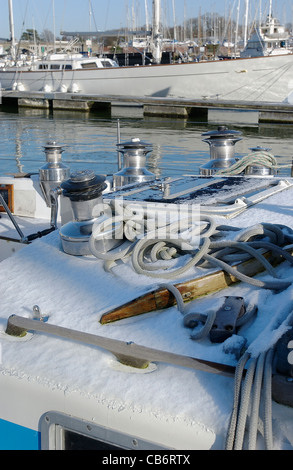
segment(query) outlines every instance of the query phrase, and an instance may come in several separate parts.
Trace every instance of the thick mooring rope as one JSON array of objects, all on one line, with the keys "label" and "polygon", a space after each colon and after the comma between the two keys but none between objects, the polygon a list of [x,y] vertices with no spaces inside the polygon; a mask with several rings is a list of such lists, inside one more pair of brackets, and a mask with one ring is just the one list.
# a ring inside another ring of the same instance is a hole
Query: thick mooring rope
[{"label": "thick mooring rope", "polygon": [[[127,218],[127,213],[114,219],[116,223],[124,223],[124,241],[119,248],[106,252],[100,251],[96,244],[96,230],[93,230],[89,245],[92,254],[99,259],[104,260],[105,269],[109,270],[120,260],[131,258],[132,266],[136,273],[148,276],[148,277],[170,281],[177,278],[193,267],[208,268],[217,267],[234,276],[239,280],[255,286],[276,290],[281,290],[290,286],[291,282],[278,279],[275,270],[263,255],[266,250],[281,256],[293,265],[293,257],[284,249],[285,245],[293,241],[293,231],[288,227],[266,223],[257,224],[245,230],[234,227],[217,225],[212,217],[202,214],[199,222],[191,224],[189,219],[180,219],[180,232],[178,232],[178,221],[163,227],[154,227],[153,231],[145,232],[144,220],[140,221],[139,235],[136,237],[136,232],[130,229],[129,220],[133,225],[138,223],[131,220],[132,212]],[[230,265],[252,258],[258,259],[272,279],[262,280],[243,275]],[[98,230],[99,236],[114,221],[110,218]],[[173,267],[176,259],[183,256],[187,260],[184,265]]]},{"label": "thick mooring rope", "polygon": [[[266,450],[270,450],[274,449],[273,434],[272,397],[272,384],[274,355],[277,342],[270,344],[267,349],[256,354],[252,354],[248,349],[239,360],[236,369],[234,381],[234,395],[233,408],[230,416],[230,420],[226,437],[226,450],[243,450],[241,449],[253,450],[263,446]],[[286,327],[293,324],[293,312],[291,312],[281,324],[277,321],[275,327],[281,331]],[[262,437],[262,441],[258,441],[258,437]]]},{"label": "thick mooring rope", "polygon": [[[272,450],[273,446],[272,415],[272,393],[271,389],[272,373],[272,365],[274,348],[272,348],[251,359],[249,352],[244,353],[237,366],[235,377],[233,410],[231,414],[225,446],[226,450],[241,450],[245,448],[245,434],[247,429],[248,435],[248,442],[247,446],[248,450],[255,450],[257,445],[257,437],[258,433],[262,434],[264,439],[264,446],[266,450]],[[264,411],[263,420],[260,416],[260,405],[263,394]],[[244,378],[245,364],[249,364]]]},{"label": "thick mooring rope", "polygon": [[271,154],[265,151],[259,151],[257,152],[253,152],[241,158],[235,163],[229,167],[225,169],[219,170],[215,175],[223,175],[223,174],[231,176],[235,175],[239,175],[245,171],[247,167],[252,166],[259,166],[264,167],[269,169],[273,169],[277,168],[277,161],[275,157]]},{"label": "thick mooring rope", "polygon": [[229,167],[217,171],[214,176],[218,176],[222,175],[233,176],[242,174],[248,167],[257,167],[269,169],[274,170],[291,167],[293,165],[289,164],[278,165],[275,156],[265,151],[256,151],[242,157],[235,163]]}]

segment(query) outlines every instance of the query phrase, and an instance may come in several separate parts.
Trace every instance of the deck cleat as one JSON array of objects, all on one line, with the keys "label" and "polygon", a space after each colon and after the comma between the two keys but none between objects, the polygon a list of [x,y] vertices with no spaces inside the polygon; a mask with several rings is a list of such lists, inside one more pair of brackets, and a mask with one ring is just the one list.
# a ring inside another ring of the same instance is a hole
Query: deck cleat
[{"label": "deck cleat", "polygon": [[216,316],[214,323],[210,332],[210,340],[215,343],[219,343],[224,341],[231,336],[236,333],[237,318],[244,316],[245,310],[244,299],[240,297],[227,296],[222,307],[217,311]]},{"label": "deck cleat", "polygon": [[184,326],[191,328],[195,327],[199,321],[204,323],[202,330],[195,334],[190,335],[192,339],[203,339],[203,337],[209,336],[211,342],[216,343],[221,343],[236,333],[237,325],[237,321],[245,315],[246,311],[243,297],[233,296],[226,296],[222,305],[217,311],[211,311],[206,314],[202,313],[191,313],[184,316]]}]

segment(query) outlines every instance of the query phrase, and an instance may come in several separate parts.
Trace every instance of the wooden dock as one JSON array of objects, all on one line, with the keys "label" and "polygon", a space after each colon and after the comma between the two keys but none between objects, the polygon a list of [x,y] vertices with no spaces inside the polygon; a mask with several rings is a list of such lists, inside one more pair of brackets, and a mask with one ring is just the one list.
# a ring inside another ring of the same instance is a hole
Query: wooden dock
[{"label": "wooden dock", "polygon": [[114,109],[121,108],[126,108],[130,110],[140,110],[141,114],[147,116],[162,116],[172,118],[194,119],[199,121],[208,122],[210,110],[219,110],[250,111],[258,113],[258,123],[280,123],[293,124],[293,105],[286,103],[253,102],[245,101],[240,102],[236,101],[212,100],[214,101],[202,100],[190,100],[177,98],[147,97],[131,97],[75,94],[57,92],[52,93],[38,92],[28,92],[2,91],[1,102],[2,107],[34,108],[50,110],[52,112],[57,112],[61,110],[67,110],[85,112],[102,112],[112,114]]}]

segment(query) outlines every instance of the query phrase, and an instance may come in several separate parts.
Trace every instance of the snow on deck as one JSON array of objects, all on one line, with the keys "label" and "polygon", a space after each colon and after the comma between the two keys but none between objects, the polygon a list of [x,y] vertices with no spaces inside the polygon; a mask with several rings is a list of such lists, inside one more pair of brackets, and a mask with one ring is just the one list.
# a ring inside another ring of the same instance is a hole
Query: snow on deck
[{"label": "snow on deck", "polygon": [[[31,318],[33,306],[38,304],[42,313],[49,316],[49,323],[69,328],[167,351],[236,366],[237,360],[234,354],[225,352],[223,344],[211,344],[208,339],[196,342],[190,339],[190,330],[183,327],[182,315],[176,307],[105,325],[98,323],[102,314],[159,286],[160,282],[135,273],[129,262],[118,265],[110,272],[105,271],[102,262],[92,257],[73,257],[62,252],[58,231],[36,241],[0,264],[0,320],[1,374],[13,374],[19,377],[26,377],[31,381],[71,393],[77,392],[85,396],[91,396],[117,410],[129,409],[149,413],[159,419],[168,419],[173,424],[182,419],[190,427],[194,422],[218,435],[225,435],[233,401],[233,379],[159,363],[154,371],[137,371],[131,368],[119,366],[112,354],[100,349],[36,333],[27,341],[16,340],[12,341],[4,335],[8,317],[14,314]],[[277,294],[268,290],[256,288],[243,282],[208,297],[191,302],[187,307],[188,311],[206,311],[225,295],[243,296],[247,303],[258,304],[258,313],[255,319],[242,328],[240,332],[228,340],[230,345],[237,344],[240,335],[245,337],[252,354],[257,354],[275,342],[287,328],[283,323],[293,308],[293,292],[291,287]],[[280,223],[293,228],[293,190],[289,189],[264,201],[228,222],[219,217],[219,222],[239,227],[248,227],[261,222]],[[286,262],[277,268],[279,278],[293,280],[293,268]],[[175,282],[197,276],[194,268]]]}]

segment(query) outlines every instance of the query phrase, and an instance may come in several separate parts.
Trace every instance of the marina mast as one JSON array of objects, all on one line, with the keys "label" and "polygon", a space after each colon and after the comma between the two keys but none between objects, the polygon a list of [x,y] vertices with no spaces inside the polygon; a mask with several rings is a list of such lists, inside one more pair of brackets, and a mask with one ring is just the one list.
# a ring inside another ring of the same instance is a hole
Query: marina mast
[{"label": "marina mast", "polygon": [[13,9],[12,0],[8,0],[9,12],[10,33],[11,49],[11,55],[14,61],[16,58],[16,42],[14,28],[14,24]]},{"label": "marina mast", "polygon": [[160,0],[153,0],[152,4],[153,10],[153,21],[152,38],[153,58],[155,63],[159,64],[161,61],[161,41],[160,22],[161,4]]},{"label": "marina mast", "polygon": [[249,4],[249,0],[245,0],[245,18],[244,35],[244,48],[246,47],[248,36],[248,18]]}]

